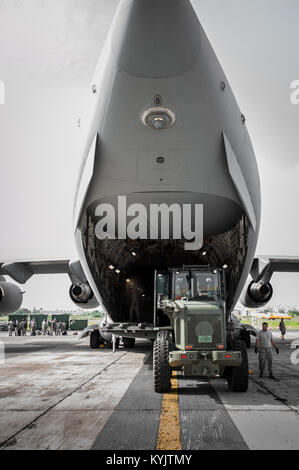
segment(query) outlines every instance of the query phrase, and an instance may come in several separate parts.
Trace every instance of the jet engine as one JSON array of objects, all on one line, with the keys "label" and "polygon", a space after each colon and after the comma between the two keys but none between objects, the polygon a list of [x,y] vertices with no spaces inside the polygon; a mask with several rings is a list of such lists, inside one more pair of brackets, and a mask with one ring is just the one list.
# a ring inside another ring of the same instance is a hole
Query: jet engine
[{"label": "jet engine", "polygon": [[242,304],[246,307],[251,308],[257,308],[262,307],[268,303],[271,299],[273,295],[273,289],[271,283],[266,283],[260,282],[256,283],[252,281],[243,293],[240,300]]},{"label": "jet engine", "polygon": [[23,294],[20,288],[13,284],[4,281],[0,283],[0,314],[8,314],[16,312],[20,308],[22,304],[23,298]]},{"label": "jet engine", "polygon": [[91,288],[90,288],[89,284],[81,284],[77,283],[79,284],[73,284],[70,289],[70,296],[72,301],[78,306],[82,308],[87,309],[93,308],[98,306],[98,303]]}]

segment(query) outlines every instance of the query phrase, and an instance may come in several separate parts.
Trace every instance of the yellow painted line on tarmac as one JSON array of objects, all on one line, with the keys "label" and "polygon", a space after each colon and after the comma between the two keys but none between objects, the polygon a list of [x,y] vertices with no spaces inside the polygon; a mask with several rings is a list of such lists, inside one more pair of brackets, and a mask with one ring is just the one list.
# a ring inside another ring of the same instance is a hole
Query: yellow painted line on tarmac
[{"label": "yellow painted line on tarmac", "polygon": [[157,445],[156,450],[182,450],[180,435],[179,403],[178,396],[178,384],[177,373],[174,371],[174,375],[171,380],[172,386],[172,391],[163,395],[162,406],[159,431]]}]

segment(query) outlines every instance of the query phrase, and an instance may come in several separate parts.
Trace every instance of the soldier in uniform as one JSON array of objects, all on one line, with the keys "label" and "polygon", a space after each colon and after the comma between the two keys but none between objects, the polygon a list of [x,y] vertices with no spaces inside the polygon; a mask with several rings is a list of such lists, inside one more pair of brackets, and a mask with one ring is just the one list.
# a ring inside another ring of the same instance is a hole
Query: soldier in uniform
[{"label": "soldier in uniform", "polygon": [[279,354],[279,350],[275,342],[274,342],[272,333],[268,329],[268,323],[264,322],[262,327],[263,329],[258,332],[256,342],[255,349],[255,353],[259,353],[259,365],[260,373],[259,377],[263,377],[263,375],[267,362],[268,364],[269,378],[276,380],[273,374],[273,369],[272,362],[273,364],[272,347],[276,349],[277,354]]},{"label": "soldier in uniform", "polygon": [[36,336],[36,332],[37,326],[36,322],[33,318],[30,323],[30,335],[32,336]]},{"label": "soldier in uniform", "polygon": [[57,321],[55,317],[53,320],[53,331],[55,335],[56,337],[57,335]]},{"label": "soldier in uniform", "polygon": [[11,319],[8,324],[9,330],[9,336],[13,336],[14,327],[14,323]]},{"label": "soldier in uniform", "polygon": [[28,321],[24,320],[21,322],[21,326],[22,336],[26,336],[27,322]]},{"label": "soldier in uniform", "polygon": [[20,327],[19,322],[17,319],[14,325],[15,332],[15,336],[19,336],[19,331]]},{"label": "soldier in uniform", "polygon": [[130,291],[131,296],[130,315],[130,322],[133,322],[134,313],[135,313],[135,317],[137,322],[141,321],[140,320],[139,300],[138,292],[136,288],[131,288]]},{"label": "soldier in uniform", "polygon": [[47,334],[47,324],[46,320],[43,320],[42,325],[42,334],[45,335]]},{"label": "soldier in uniform", "polygon": [[281,319],[279,326],[279,327],[281,334],[281,338],[282,340],[286,339],[284,337],[286,333],[286,327],[283,319]]},{"label": "soldier in uniform", "polygon": [[50,331],[49,333],[52,337],[54,333],[54,322],[52,318],[49,323]]}]

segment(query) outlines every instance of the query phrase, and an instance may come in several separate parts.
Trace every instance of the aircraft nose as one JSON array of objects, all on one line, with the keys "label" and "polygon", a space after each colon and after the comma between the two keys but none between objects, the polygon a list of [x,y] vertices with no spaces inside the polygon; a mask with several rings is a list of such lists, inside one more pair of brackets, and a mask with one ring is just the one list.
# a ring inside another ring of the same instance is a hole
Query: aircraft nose
[{"label": "aircraft nose", "polygon": [[188,0],[136,0],[130,1],[126,0],[121,3],[114,25],[114,31],[112,43],[112,49],[119,68],[132,75],[145,78],[165,78],[180,75],[191,68],[200,50],[200,25],[196,14]]}]

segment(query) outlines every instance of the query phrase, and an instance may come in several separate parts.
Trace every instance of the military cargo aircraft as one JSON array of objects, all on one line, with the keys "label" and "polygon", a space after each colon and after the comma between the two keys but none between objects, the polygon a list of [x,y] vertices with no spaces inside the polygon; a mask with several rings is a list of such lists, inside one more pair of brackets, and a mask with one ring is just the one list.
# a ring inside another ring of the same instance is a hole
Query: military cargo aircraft
[{"label": "military cargo aircraft", "polygon": [[[25,284],[34,274],[68,273],[71,281],[70,296],[76,305],[88,309],[103,305],[110,317],[100,336],[97,326],[90,329],[92,347],[98,347],[101,338],[110,331],[124,338],[144,336],[154,340],[159,345],[169,342],[168,331],[178,351],[218,352],[224,350],[242,351],[240,343],[235,347],[232,341],[245,339],[240,328],[228,328],[230,316],[240,296],[247,307],[261,307],[271,300],[273,290],[270,282],[273,271],[299,271],[299,260],[294,258],[255,257],[261,217],[261,193],[258,169],[252,144],[246,126],[246,117],[242,114],[223,70],[189,0],[121,0],[87,96],[88,118],[81,124],[85,128],[82,159],[74,210],[74,235],[78,252],[78,260],[7,262],[0,263],[0,274],[8,276],[17,283]],[[0,313],[15,312],[22,305],[22,293],[19,287],[1,277],[0,287]],[[188,373],[202,375],[219,374],[219,367],[212,371],[212,365],[218,362],[213,355],[211,368],[188,365]],[[196,312],[191,324],[197,332],[193,340],[188,334],[188,319],[183,313],[190,309],[191,301]],[[240,358],[227,354],[222,365],[240,367]],[[165,374],[156,387],[157,392],[169,388],[167,365]],[[168,347],[156,350],[156,367],[164,368],[158,355],[170,352]],[[196,209],[201,209],[203,223],[200,236],[197,230]],[[172,366],[179,367],[184,363],[182,355],[175,353]],[[189,231],[185,229],[184,214],[190,209]],[[215,324],[221,310],[224,323],[218,328]],[[165,216],[173,227],[163,232]],[[153,212],[158,225],[153,231],[151,216]],[[181,320],[186,327],[180,338],[179,325]],[[239,384],[234,389],[247,388]]]}]

